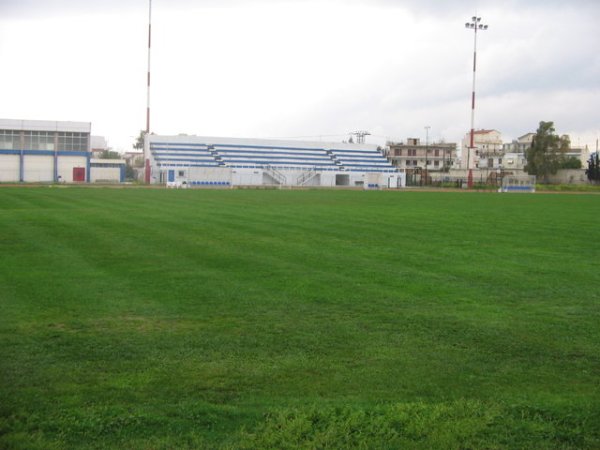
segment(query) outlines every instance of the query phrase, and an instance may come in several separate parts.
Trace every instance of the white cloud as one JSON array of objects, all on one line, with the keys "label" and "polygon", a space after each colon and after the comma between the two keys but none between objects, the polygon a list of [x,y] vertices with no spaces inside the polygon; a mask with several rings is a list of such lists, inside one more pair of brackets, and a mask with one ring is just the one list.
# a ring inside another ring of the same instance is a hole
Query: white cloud
[{"label": "white cloud", "polygon": [[[599,2],[582,0],[572,2],[511,0],[498,6],[497,2],[371,1],[225,1],[153,0],[152,129],[162,133],[188,133],[239,136],[294,136],[343,135],[358,128],[371,130],[374,139],[424,137],[424,125],[431,126],[430,138],[459,141],[469,126],[473,34],[463,28],[476,6],[490,26],[479,40],[476,126],[501,130],[505,137],[514,137],[535,128],[540,120],[555,120],[556,128],[593,144],[599,127],[600,58],[596,49],[600,33],[594,21],[600,11]],[[145,126],[147,1],[127,0],[97,2],[24,0],[0,4],[0,55],[4,70],[0,74],[0,117],[81,120],[93,122],[93,133],[106,135],[115,147],[127,149],[140,128]]]}]

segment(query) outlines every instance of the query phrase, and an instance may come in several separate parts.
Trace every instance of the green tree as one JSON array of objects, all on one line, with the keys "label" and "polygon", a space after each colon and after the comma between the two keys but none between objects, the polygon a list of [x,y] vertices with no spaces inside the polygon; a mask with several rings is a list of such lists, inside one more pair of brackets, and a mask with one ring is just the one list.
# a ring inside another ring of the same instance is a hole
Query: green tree
[{"label": "green tree", "polygon": [[576,157],[572,156],[571,157],[565,158],[561,164],[561,169],[580,169],[582,168],[582,164],[580,159]]},{"label": "green tree", "polygon": [[126,180],[130,181],[134,181],[136,176],[136,175],[135,171],[133,167],[129,165],[126,165],[125,170],[125,176]]},{"label": "green tree", "polygon": [[588,161],[588,167],[585,172],[590,182],[596,184],[600,184],[600,153],[595,151],[590,157]]},{"label": "green tree", "polygon": [[121,155],[118,152],[110,150],[104,150],[99,156],[100,159],[121,159]]},{"label": "green tree", "polygon": [[564,154],[570,146],[570,142],[568,136],[558,136],[555,132],[554,123],[541,121],[534,137],[530,148],[525,153],[527,161],[525,168],[526,172],[537,176],[546,184],[549,174],[555,174],[561,166],[564,159]]},{"label": "green tree", "polygon": [[139,134],[136,139],[135,143],[132,146],[133,148],[137,150],[143,150],[144,146],[144,142],[145,132],[144,130],[140,130]]}]

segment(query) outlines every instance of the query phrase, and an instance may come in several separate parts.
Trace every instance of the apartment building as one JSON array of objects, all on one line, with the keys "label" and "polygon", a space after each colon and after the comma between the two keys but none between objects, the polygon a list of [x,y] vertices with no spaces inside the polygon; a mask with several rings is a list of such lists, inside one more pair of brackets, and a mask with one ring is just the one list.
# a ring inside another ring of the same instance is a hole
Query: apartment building
[{"label": "apartment building", "polygon": [[400,169],[414,169],[418,168],[430,171],[441,171],[448,170],[452,165],[453,160],[456,156],[456,143],[440,143],[422,144],[419,138],[408,138],[406,143],[388,143],[389,148],[388,157],[394,166]]},{"label": "apartment building", "polygon": [[475,130],[473,138],[473,147],[469,149],[470,145],[471,134],[469,131],[462,140],[461,161],[461,168],[466,169],[475,169],[479,168],[486,169],[492,169],[499,168],[502,164],[502,159],[504,154],[502,138],[500,132],[496,130]]}]

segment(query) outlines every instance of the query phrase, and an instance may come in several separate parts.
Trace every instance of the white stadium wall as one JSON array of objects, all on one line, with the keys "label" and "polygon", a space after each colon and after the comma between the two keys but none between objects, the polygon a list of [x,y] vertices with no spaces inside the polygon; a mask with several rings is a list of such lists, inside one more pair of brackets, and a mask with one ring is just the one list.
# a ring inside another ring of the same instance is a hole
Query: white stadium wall
[{"label": "white stadium wall", "polygon": [[232,185],[259,185],[263,183],[263,171],[260,169],[254,169],[250,170],[244,169],[232,169]]}]

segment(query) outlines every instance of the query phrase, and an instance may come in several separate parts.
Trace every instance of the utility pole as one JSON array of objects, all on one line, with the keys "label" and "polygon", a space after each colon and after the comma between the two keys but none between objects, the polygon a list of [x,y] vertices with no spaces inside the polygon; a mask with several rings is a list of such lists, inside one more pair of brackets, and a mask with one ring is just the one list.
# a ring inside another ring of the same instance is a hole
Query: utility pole
[{"label": "utility pole", "polygon": [[470,166],[470,156],[471,152],[474,148],[474,131],[475,109],[475,98],[476,74],[477,34],[478,30],[483,31],[488,30],[488,25],[481,24],[481,17],[473,16],[470,21],[465,24],[466,29],[474,29],[474,44],[473,67],[473,79],[471,109],[471,122],[470,141],[468,149],[467,157],[468,187],[471,188],[473,184],[472,177],[472,170]]}]

